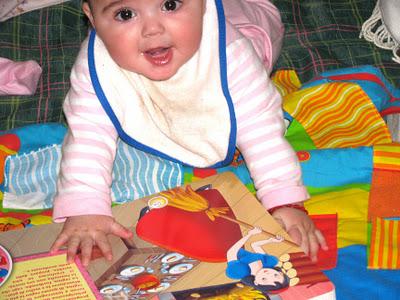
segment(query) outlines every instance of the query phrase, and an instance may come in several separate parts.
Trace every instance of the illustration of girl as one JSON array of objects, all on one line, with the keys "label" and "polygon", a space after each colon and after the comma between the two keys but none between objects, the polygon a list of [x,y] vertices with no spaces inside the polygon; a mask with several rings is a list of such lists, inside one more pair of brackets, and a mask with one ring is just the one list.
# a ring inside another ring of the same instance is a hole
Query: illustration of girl
[{"label": "illustration of girl", "polygon": [[252,243],[251,246],[254,252],[250,252],[244,249],[243,247],[250,237],[262,232],[260,228],[255,227],[247,233],[247,235],[242,238],[233,245],[227,252],[227,265],[226,274],[229,278],[242,280],[240,281],[245,284],[263,292],[268,292],[283,289],[289,286],[289,277],[284,273],[280,267],[277,267],[278,261],[276,257],[265,253],[261,246],[270,243],[278,243],[283,241],[282,237],[278,236],[264,240],[257,241]]}]

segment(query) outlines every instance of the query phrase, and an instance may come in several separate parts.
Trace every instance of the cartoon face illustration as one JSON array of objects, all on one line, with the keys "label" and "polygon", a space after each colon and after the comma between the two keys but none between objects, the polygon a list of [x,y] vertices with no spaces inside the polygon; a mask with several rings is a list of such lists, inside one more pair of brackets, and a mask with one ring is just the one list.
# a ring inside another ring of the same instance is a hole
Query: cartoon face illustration
[{"label": "cartoon face illustration", "polygon": [[280,271],[273,268],[262,268],[255,274],[254,283],[256,285],[276,285],[276,282],[282,284],[285,282],[285,278],[284,273]]}]

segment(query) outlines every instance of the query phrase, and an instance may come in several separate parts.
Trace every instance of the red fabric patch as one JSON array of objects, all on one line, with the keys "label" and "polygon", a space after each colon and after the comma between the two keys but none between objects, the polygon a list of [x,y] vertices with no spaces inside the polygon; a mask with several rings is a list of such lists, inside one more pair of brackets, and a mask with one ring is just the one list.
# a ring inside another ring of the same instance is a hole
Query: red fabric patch
[{"label": "red fabric patch", "polygon": [[200,178],[204,178],[212,176],[217,174],[217,173],[216,169],[204,169],[194,168],[193,171],[193,175],[196,177]]},{"label": "red fabric patch", "polygon": [[14,134],[5,134],[0,136],[0,145],[2,145],[11,150],[17,152],[20,148],[20,141],[18,136]]},{"label": "red fabric patch", "polygon": [[318,259],[317,266],[322,270],[327,270],[335,268],[337,263],[338,250],[337,247],[337,214],[327,214],[323,215],[311,215],[310,217],[313,221],[315,225],[321,232],[324,236],[327,243],[329,249],[325,251],[326,250],[319,249],[318,254]]}]

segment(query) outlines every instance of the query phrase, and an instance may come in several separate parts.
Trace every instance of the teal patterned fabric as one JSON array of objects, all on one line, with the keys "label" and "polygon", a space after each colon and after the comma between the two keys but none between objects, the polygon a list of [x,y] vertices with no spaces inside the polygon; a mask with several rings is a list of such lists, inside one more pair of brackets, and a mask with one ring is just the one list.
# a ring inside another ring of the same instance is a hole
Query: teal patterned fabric
[{"label": "teal patterned fabric", "polygon": [[[44,68],[35,96],[6,97],[0,97],[0,131],[33,123],[56,122],[63,122],[62,103],[69,86],[69,74],[81,42],[86,36],[88,25],[80,9],[80,0],[72,0],[63,4],[31,12],[0,23],[0,56],[19,61],[34,59]],[[396,85],[400,86],[400,65],[391,60],[391,51],[380,49],[373,44],[359,38],[359,34],[362,24],[371,15],[376,1],[366,0],[275,0],[274,2],[281,12],[286,31],[282,53],[276,65],[275,69],[295,69],[302,82],[306,82],[323,71],[339,68],[369,64],[380,68],[387,79]]]}]

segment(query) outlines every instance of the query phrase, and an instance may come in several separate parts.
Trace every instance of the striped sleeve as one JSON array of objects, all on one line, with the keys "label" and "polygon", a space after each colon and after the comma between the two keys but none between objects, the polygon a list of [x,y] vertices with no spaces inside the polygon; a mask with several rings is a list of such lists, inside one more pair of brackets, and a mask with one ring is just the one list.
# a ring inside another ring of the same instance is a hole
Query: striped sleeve
[{"label": "striped sleeve", "polygon": [[309,197],[301,178],[301,169],[295,153],[284,137],[285,128],[281,103],[281,97],[269,78],[268,74],[249,43],[244,39],[239,39],[227,46],[228,74],[228,84],[235,110],[237,122],[237,146],[243,156],[257,190],[257,196],[267,209],[285,204],[303,201]]},{"label": "striped sleeve", "polygon": [[97,98],[91,83],[87,59],[87,46],[84,45],[71,72],[71,86],[64,103],[64,112],[68,122],[69,130],[63,144],[61,166],[57,186],[57,192],[54,203],[53,219],[57,222],[64,221],[66,217],[70,216],[94,214],[111,215],[111,190],[113,161],[115,157],[117,134],[115,129]]}]

